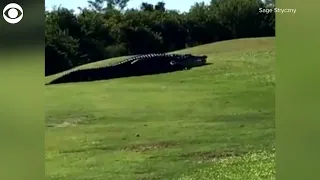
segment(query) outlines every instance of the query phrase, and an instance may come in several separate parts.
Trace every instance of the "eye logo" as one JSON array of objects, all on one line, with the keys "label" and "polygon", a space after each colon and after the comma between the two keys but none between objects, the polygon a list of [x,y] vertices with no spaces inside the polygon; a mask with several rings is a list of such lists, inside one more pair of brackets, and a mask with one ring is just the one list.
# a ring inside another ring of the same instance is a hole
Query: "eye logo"
[{"label": "eye logo", "polygon": [[[15,24],[21,21],[23,17],[23,10],[21,6],[15,3],[11,3],[7,5],[6,5],[3,10],[3,17],[5,21],[11,24]],[[20,12],[20,16],[19,14]]]}]

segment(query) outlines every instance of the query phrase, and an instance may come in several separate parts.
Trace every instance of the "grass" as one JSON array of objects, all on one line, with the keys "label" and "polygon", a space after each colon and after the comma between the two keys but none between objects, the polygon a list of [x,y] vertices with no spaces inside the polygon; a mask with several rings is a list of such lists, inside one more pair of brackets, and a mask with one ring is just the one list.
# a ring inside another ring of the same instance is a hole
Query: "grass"
[{"label": "grass", "polygon": [[201,169],[196,171],[191,174],[188,174],[177,179],[178,180],[218,180],[222,179],[237,180],[260,180],[271,179],[275,180],[274,173],[275,175],[275,166],[274,168],[275,160],[275,154],[267,152],[260,152],[258,153],[252,153],[239,157],[232,157],[221,159],[215,160],[212,166],[213,167]]},{"label": "grass", "polygon": [[[274,116],[274,96],[275,76],[274,72],[275,56],[275,43],[274,38],[253,38],[227,41],[199,46],[176,52],[207,55],[209,62],[214,64],[185,71],[156,75],[80,83],[75,83],[47,86],[45,91],[46,105],[46,178],[51,179],[104,180],[108,179],[125,180],[155,180],[159,179],[192,180],[215,179],[219,180],[236,179],[256,180],[261,179],[274,179],[274,141],[275,137]],[[97,67],[118,61],[125,57],[121,57],[85,65],[77,68],[84,68]],[[46,82],[59,77],[63,72],[46,78]]]}]

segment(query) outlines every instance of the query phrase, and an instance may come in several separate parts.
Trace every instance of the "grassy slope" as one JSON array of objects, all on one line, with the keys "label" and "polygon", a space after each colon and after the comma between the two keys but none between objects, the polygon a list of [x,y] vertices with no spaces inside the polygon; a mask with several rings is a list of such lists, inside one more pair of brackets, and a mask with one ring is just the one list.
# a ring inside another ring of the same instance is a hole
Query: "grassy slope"
[{"label": "grassy slope", "polygon": [[[275,80],[274,75],[275,49],[274,38],[254,38],[228,41],[210,44],[182,50],[176,52],[209,55],[208,61],[214,64],[185,71],[150,76],[126,78],[103,81],[56,85],[46,87],[45,95],[47,99],[46,108],[46,175],[48,179],[93,179],[98,180],[115,179],[119,180],[136,179],[177,179],[181,180],[202,179],[242,179],[250,180],[265,179],[274,179],[274,86]],[[107,60],[81,66],[80,68],[96,67],[107,64]],[[46,82],[54,78],[62,74],[57,74],[46,78]],[[124,58],[116,58],[109,62],[117,61]]]}]

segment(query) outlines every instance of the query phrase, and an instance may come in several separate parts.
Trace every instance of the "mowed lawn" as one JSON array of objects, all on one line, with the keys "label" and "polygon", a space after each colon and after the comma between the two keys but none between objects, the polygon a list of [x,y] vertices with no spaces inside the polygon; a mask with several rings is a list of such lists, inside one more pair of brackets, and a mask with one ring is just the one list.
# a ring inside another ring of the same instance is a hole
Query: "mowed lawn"
[{"label": "mowed lawn", "polygon": [[[275,38],[250,38],[213,43],[183,50],[176,52],[207,55],[210,65],[172,73],[81,83],[73,83],[47,86],[45,91],[46,105],[46,179],[81,180],[188,180],[266,180],[275,179],[275,148],[274,95],[275,85]],[[86,65],[80,68],[98,67],[122,58],[116,58]],[[47,81],[56,77],[60,74],[45,78]]]}]

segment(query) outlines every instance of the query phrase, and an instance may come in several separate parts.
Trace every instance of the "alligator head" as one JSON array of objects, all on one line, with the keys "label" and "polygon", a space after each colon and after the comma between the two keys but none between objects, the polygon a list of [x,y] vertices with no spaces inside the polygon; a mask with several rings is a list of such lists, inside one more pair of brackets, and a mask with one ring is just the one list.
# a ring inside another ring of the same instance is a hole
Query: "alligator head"
[{"label": "alligator head", "polygon": [[188,69],[194,67],[201,66],[206,64],[207,56],[195,56],[190,54],[186,54],[186,55],[179,56],[177,59],[170,62],[171,65],[181,65]]}]

